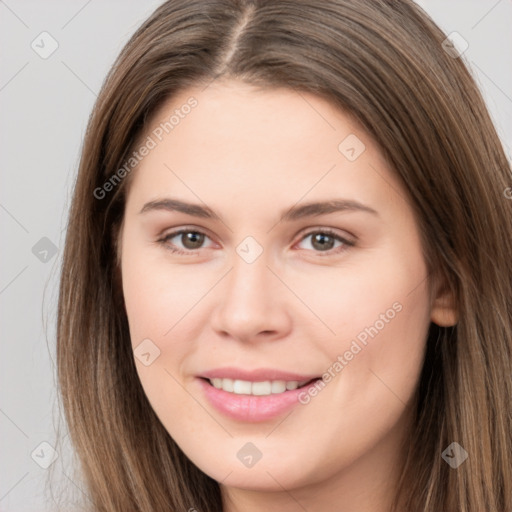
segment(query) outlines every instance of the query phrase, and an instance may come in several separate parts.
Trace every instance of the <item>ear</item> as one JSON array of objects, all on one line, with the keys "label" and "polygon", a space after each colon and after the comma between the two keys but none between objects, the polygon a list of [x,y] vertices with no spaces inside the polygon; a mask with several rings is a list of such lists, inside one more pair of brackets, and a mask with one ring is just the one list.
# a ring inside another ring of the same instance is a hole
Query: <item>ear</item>
[{"label": "ear", "polygon": [[456,325],[458,321],[458,312],[454,294],[447,284],[446,279],[441,282],[439,282],[434,286],[431,310],[431,321],[441,327],[448,327]]}]

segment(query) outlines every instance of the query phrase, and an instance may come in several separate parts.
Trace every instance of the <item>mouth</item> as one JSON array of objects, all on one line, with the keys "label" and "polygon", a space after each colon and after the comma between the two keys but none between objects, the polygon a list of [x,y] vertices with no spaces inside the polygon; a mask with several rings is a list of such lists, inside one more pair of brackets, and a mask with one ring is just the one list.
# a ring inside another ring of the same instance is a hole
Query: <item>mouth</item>
[{"label": "mouth", "polygon": [[[217,376],[199,377],[197,380],[205,398],[214,409],[223,415],[238,422],[249,423],[271,421],[283,415],[291,409],[298,406],[302,394],[307,393],[307,388],[314,386],[322,377],[305,377],[300,380],[287,380],[275,378],[271,380],[246,380],[234,378],[233,372],[231,377],[222,377],[219,372],[215,372]],[[293,374],[288,374],[289,379]],[[283,377],[282,372],[278,375]]]},{"label": "mouth", "polygon": [[307,388],[316,385],[317,381],[321,380],[321,376],[313,374],[304,374],[273,368],[265,368],[247,369],[232,367],[224,367],[201,372],[196,379],[207,402],[221,414],[239,422],[258,422],[274,420],[301,403],[301,396],[307,392]]},{"label": "mouth", "polygon": [[316,377],[301,381],[295,380],[273,380],[253,381],[218,377],[212,378],[200,377],[203,381],[207,382],[210,386],[228,393],[239,395],[262,396],[277,395],[307,387],[311,384],[320,379],[320,377]]}]

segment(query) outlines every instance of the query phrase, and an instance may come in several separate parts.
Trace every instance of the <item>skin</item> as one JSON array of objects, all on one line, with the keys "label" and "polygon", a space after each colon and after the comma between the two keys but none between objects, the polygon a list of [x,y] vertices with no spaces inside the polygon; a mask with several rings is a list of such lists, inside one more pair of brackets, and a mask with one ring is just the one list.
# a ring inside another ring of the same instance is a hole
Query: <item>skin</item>
[{"label": "skin", "polygon": [[[135,358],[139,378],[150,402],[168,432],[194,464],[221,484],[225,511],[291,511],[384,512],[389,506],[403,454],[401,444],[409,429],[413,398],[420,374],[429,324],[452,325],[457,322],[452,297],[431,289],[416,222],[407,195],[371,138],[353,119],[318,96],[283,89],[259,90],[236,81],[215,82],[205,89],[193,87],[170,99],[153,119],[146,136],[193,95],[199,104],[145,156],[132,176],[120,238],[123,289],[133,348],[149,337],[161,353],[148,367]],[[249,369],[265,367],[321,375],[348,349],[355,338],[397,302],[402,308],[307,405],[298,404],[292,411],[267,422],[249,423],[232,420],[214,409],[202,394],[195,376],[205,370],[229,365]],[[343,211],[278,223],[281,212],[299,203],[341,198],[355,200],[376,209],[378,215],[357,211]],[[140,213],[146,203],[170,197],[210,207],[223,221],[198,217],[174,211],[154,210]],[[340,241],[322,251],[310,235],[328,227],[341,237],[356,242],[339,253]],[[195,249],[180,235],[162,242],[162,237],[184,226],[207,234],[202,245]],[[366,148],[355,161],[349,161],[337,146],[350,134],[356,135]],[[249,235],[263,248],[263,253],[249,265],[235,249]],[[235,455],[249,441],[261,451],[263,457],[249,469]],[[168,249],[173,246],[189,253],[177,254]]]}]

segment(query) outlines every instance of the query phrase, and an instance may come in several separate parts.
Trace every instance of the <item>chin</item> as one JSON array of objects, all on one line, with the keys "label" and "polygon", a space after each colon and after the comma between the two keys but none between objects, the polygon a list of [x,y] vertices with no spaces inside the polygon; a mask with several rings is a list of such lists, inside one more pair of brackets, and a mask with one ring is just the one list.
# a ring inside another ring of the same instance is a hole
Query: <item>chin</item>
[{"label": "chin", "polygon": [[223,464],[221,468],[217,463],[199,466],[202,471],[215,480],[221,485],[228,487],[232,487],[246,490],[271,492],[282,491],[284,488],[288,490],[304,486],[310,483],[315,472],[311,469],[310,471],[297,461],[293,464],[283,461],[267,458],[265,463],[261,460],[252,467],[245,467],[237,460],[232,464]]}]

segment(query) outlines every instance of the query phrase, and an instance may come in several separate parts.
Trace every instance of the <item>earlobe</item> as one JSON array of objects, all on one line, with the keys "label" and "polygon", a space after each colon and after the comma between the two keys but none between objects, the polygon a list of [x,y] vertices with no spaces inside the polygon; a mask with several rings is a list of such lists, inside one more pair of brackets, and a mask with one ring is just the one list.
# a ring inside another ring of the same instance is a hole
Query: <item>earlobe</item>
[{"label": "earlobe", "polygon": [[441,327],[448,327],[456,325],[458,321],[458,312],[455,297],[450,288],[445,285],[441,287],[433,301],[431,309],[431,321]]}]

